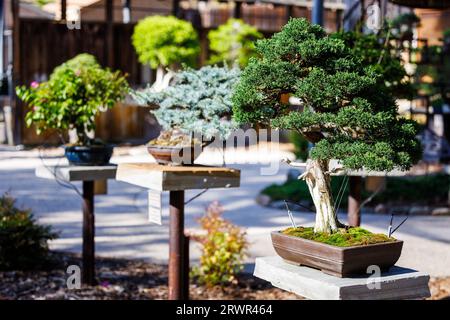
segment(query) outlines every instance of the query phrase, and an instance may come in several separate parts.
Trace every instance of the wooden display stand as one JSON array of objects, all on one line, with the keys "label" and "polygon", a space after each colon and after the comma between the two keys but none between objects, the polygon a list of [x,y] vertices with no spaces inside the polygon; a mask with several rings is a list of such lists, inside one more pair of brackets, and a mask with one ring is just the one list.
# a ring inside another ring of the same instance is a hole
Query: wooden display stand
[{"label": "wooden display stand", "polygon": [[[36,168],[35,173],[37,177],[66,182],[82,181],[82,194],[83,200],[82,204],[83,216],[83,233],[82,258],[83,262],[82,275],[82,283],[89,285],[95,285],[95,231],[94,200],[94,194],[106,194],[106,186],[105,181],[109,179],[114,179],[116,174],[116,165],[108,165],[106,166],[62,166],[40,167]],[[101,193],[95,193],[95,185],[98,181],[100,184]]]},{"label": "wooden display stand", "polygon": [[159,191],[170,191],[170,205],[169,248],[169,299],[173,300],[188,299],[189,285],[189,276],[188,272],[189,256],[186,246],[186,241],[184,233],[184,191],[192,189],[223,188],[239,187],[240,183],[240,170],[222,167],[194,166],[171,166],[146,163],[131,163],[127,164],[119,164],[117,169],[116,180],[122,181],[149,189]]}]

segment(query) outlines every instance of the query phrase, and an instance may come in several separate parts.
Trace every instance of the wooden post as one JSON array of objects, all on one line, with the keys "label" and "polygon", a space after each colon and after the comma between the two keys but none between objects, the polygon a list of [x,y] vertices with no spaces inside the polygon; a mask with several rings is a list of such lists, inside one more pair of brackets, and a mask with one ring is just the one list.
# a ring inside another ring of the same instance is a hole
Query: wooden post
[{"label": "wooden post", "polygon": [[285,9],[286,9],[286,21],[290,21],[289,20],[293,15],[293,5],[287,5]]},{"label": "wooden post", "polygon": [[184,265],[183,264],[184,269],[183,274],[184,272],[184,277],[183,286],[184,290],[183,291],[185,301],[189,299],[189,275],[190,269],[189,262],[190,264],[189,258],[190,250],[189,252],[190,239],[189,235],[185,234],[184,239],[184,257],[183,261]]},{"label": "wooden post", "polygon": [[95,240],[94,242],[95,234],[94,202],[94,181],[83,181],[83,247],[82,258],[83,262],[82,279],[82,283],[89,285],[95,285]]},{"label": "wooden post", "polygon": [[184,241],[185,243],[184,226],[184,191],[170,191],[169,199],[170,205],[169,248],[169,300],[182,300],[187,299],[186,295],[185,280],[188,275],[185,275],[185,248]]},{"label": "wooden post", "polygon": [[113,0],[106,0],[105,5],[105,10],[106,32],[106,43],[105,47],[106,49],[106,62],[108,67],[113,68],[114,68],[114,47],[113,40],[114,42],[113,33]]},{"label": "wooden post", "polygon": [[361,194],[362,178],[358,176],[349,176],[349,186],[348,209],[348,222],[350,226],[360,226],[361,219],[360,212],[361,198]]},{"label": "wooden post", "polygon": [[240,1],[235,1],[235,4],[233,12],[233,18],[238,19],[242,18],[241,17],[242,2]]},{"label": "wooden post", "polygon": [[19,8],[19,0],[11,0],[12,20],[12,37],[13,57],[12,80],[9,84],[9,89],[10,103],[13,108],[14,125],[13,132],[13,144],[17,145],[22,143],[22,131],[24,119],[23,118],[23,104],[17,101],[14,88],[20,83],[20,31]]},{"label": "wooden post", "polygon": [[61,13],[61,20],[64,21],[66,20],[67,15],[66,11],[67,13],[67,0],[61,0],[61,4],[60,2],[61,8],[60,7]]},{"label": "wooden post", "polygon": [[172,15],[176,17],[178,16],[179,12],[180,5],[179,4],[180,0],[173,0],[172,3]]}]

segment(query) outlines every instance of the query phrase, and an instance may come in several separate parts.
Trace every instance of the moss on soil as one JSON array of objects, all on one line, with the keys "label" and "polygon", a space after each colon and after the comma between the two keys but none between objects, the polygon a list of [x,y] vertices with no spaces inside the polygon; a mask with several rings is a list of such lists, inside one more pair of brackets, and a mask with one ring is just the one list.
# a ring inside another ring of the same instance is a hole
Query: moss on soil
[{"label": "moss on soil", "polygon": [[337,232],[332,234],[324,233],[315,233],[313,227],[298,227],[296,228],[288,228],[282,231],[283,234],[294,236],[327,244],[342,247],[356,246],[374,244],[378,243],[393,242],[397,240],[382,234],[376,234],[359,227],[353,227],[346,229],[341,227]]}]

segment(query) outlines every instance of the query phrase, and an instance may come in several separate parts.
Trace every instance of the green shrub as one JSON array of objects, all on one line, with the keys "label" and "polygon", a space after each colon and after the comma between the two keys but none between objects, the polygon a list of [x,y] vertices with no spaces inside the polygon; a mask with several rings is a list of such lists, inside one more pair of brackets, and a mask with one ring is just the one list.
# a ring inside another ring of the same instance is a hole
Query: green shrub
[{"label": "green shrub", "polygon": [[290,131],[288,136],[289,142],[291,142],[294,146],[294,153],[296,157],[296,159],[300,159],[304,161],[308,158],[308,141],[302,135],[295,131]]},{"label": "green shrub", "polygon": [[[442,204],[447,202],[450,184],[450,177],[442,173],[437,175],[432,175],[412,177],[387,177],[385,190],[376,195],[368,205],[368,206],[380,203],[407,204]],[[307,186],[304,182],[296,180],[291,180],[281,184],[272,184],[262,190],[261,193],[269,196],[272,201],[289,200],[297,202],[302,201],[312,201]],[[342,184],[344,177],[340,176],[336,176],[331,178],[331,186],[333,197],[337,195]],[[347,205],[348,189],[348,185],[344,192],[340,205],[341,209]],[[363,191],[362,196],[364,199],[370,196],[373,192]]]},{"label": "green shrub", "polygon": [[210,43],[210,49],[212,53],[209,60],[209,63],[214,64],[221,64],[225,62],[230,65],[237,64],[242,68],[246,66],[250,57],[256,55],[254,41],[263,37],[263,35],[254,27],[245,23],[239,19],[229,19],[226,23],[220,26],[215,30],[211,30],[208,34],[208,38]]},{"label": "green shrub", "polygon": [[30,210],[23,210],[16,207],[14,199],[5,193],[0,198],[0,270],[22,270],[35,269],[43,267],[50,261],[48,253],[48,248],[47,241],[57,238],[57,234],[53,232],[50,226],[43,226],[36,223]]},{"label": "green shrub", "polygon": [[244,252],[248,245],[245,232],[222,217],[223,211],[222,207],[217,202],[213,202],[207,209],[206,214],[198,220],[202,228],[207,234],[192,236],[193,239],[200,242],[202,246],[202,255],[200,259],[200,267],[193,267],[192,274],[199,282],[208,286],[221,285],[233,282],[238,272],[242,270],[243,266]]},{"label": "green shrub", "polygon": [[146,64],[155,69],[162,66],[167,67],[177,64],[182,65],[195,66],[197,57],[200,51],[198,36],[191,23],[172,16],[165,17],[163,16],[150,16],[138,22],[134,30],[132,37],[132,42],[141,63]]},{"label": "green shrub", "polygon": [[118,72],[112,72],[108,69],[103,69],[97,62],[94,56],[87,54],[80,54],[55,68],[48,81],[40,83],[33,82],[30,87],[20,86],[16,88],[17,96],[32,108],[26,115],[25,119],[28,126],[35,125],[38,134],[49,129],[56,129],[60,134],[70,129],[76,129],[79,144],[90,144],[87,132],[95,129],[95,118],[97,114],[107,108],[112,108],[116,102],[124,98],[128,90],[128,85],[124,76]]}]

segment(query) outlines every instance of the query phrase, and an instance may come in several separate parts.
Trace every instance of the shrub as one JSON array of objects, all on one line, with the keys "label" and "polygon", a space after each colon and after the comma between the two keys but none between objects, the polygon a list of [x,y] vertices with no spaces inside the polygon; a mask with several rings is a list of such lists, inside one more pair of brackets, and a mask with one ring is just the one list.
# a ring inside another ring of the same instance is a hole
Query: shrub
[{"label": "shrub", "polygon": [[53,232],[50,226],[43,226],[36,223],[30,210],[23,210],[16,207],[14,199],[5,193],[0,198],[0,270],[20,270],[35,269],[43,267],[50,261],[48,253],[48,248],[47,241],[57,238],[57,234]]},{"label": "shrub", "polygon": [[239,19],[229,19],[226,23],[220,26],[215,30],[211,30],[208,34],[208,38],[210,43],[210,49],[212,53],[209,60],[209,63],[214,64],[226,63],[230,65],[238,65],[243,68],[247,65],[249,58],[255,55],[255,50],[254,41],[263,37],[263,36],[256,28],[245,23]]},{"label": "shrub", "polygon": [[191,23],[172,16],[165,17],[161,16],[150,16],[138,22],[134,30],[132,37],[132,42],[141,63],[146,64],[155,69],[161,66],[168,67],[177,64],[185,64],[189,66],[194,66],[198,55],[200,51],[198,36]]},{"label": "shrub", "polygon": [[291,142],[294,146],[294,153],[296,157],[296,159],[300,159],[304,161],[306,161],[306,160],[308,156],[308,142],[302,135],[295,131],[290,131],[288,136],[289,142]]},{"label": "shrub", "polygon": [[232,90],[241,72],[237,69],[230,69],[226,67],[207,66],[198,70],[188,69],[176,74],[173,83],[161,92],[155,92],[151,87],[143,91],[137,91],[132,93],[137,102],[143,104],[155,104],[160,107],[152,112],[164,130],[179,130],[187,134],[194,132],[199,133],[207,139],[217,136],[222,139],[226,139],[234,128],[235,126],[233,122],[229,120],[232,106],[231,101]]},{"label": "shrub", "polygon": [[20,86],[16,88],[17,96],[32,108],[26,115],[25,119],[28,126],[35,125],[38,134],[49,129],[56,129],[60,134],[70,129],[76,129],[79,144],[90,144],[87,132],[95,129],[95,118],[98,113],[108,108],[112,108],[116,102],[124,98],[128,91],[128,87],[125,77],[118,72],[112,72],[108,69],[103,69],[92,55],[86,54],[80,54],[55,68],[48,81],[41,83],[33,82],[30,87]]},{"label": "shrub", "polygon": [[199,282],[208,286],[221,285],[233,282],[236,278],[236,274],[243,269],[244,252],[248,245],[245,232],[222,217],[223,209],[218,202],[213,202],[207,209],[205,216],[199,219],[202,229],[206,231],[206,235],[200,235],[192,236],[193,239],[200,242],[202,246],[202,254],[199,267],[193,267],[192,274]]}]

